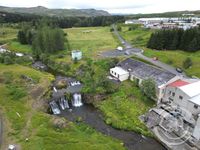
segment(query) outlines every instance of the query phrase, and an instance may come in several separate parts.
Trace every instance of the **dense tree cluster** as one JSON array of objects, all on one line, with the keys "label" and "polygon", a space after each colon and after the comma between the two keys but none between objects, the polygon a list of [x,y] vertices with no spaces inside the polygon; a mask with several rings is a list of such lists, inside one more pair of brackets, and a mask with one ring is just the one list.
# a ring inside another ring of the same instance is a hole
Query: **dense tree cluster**
[{"label": "dense tree cluster", "polygon": [[[123,22],[125,21],[125,17],[123,16],[105,16],[87,17],[46,17],[48,16],[44,17],[47,18],[50,20],[59,27],[63,28],[80,27],[99,26],[107,26],[117,22]],[[14,23],[29,22],[33,22],[34,24],[43,18],[42,16],[27,14],[8,13],[4,12],[0,12],[0,23]]]},{"label": "dense tree cluster", "polygon": [[63,30],[59,29],[60,28],[55,28],[47,27],[47,26],[42,28],[37,31],[33,41],[33,53],[36,55],[40,55],[42,53],[51,53],[55,52],[59,50],[63,50],[64,48],[64,43],[65,39],[64,38],[64,34]]},{"label": "dense tree cluster", "polygon": [[200,28],[194,28],[186,30],[185,31],[181,29],[162,30],[160,30],[152,34],[147,44],[147,47],[150,48],[160,50],[165,50],[163,49],[170,50],[176,50],[178,49],[191,52],[195,51],[200,50]]},{"label": "dense tree cluster", "polygon": [[42,20],[41,23],[38,24],[34,26],[27,25],[27,24],[23,26],[21,30],[18,33],[18,41],[22,44],[27,44],[32,45],[33,53],[37,56],[38,56],[42,53],[51,53],[55,52],[59,50],[63,50],[64,48],[64,41],[65,43],[64,33],[62,29],[58,28],[53,25],[51,25],[48,21]]}]

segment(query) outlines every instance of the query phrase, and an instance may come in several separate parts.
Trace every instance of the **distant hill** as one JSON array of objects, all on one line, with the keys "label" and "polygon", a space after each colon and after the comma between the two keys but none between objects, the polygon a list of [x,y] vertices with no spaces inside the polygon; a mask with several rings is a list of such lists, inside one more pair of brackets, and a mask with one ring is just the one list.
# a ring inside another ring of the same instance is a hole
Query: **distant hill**
[{"label": "distant hill", "polygon": [[145,14],[138,14],[126,15],[132,18],[136,18],[149,17],[183,17],[183,14],[194,14],[194,16],[200,17],[200,10],[195,10],[197,11],[179,11],[169,12],[159,13]]},{"label": "distant hill", "polygon": [[69,17],[73,16],[82,17],[102,16],[109,16],[111,15],[107,12],[103,10],[87,9],[49,9],[45,7],[41,6],[35,7],[28,7],[30,8],[22,7],[8,7],[0,6],[0,10],[1,12],[16,13],[30,14],[41,15],[51,16],[60,17]]}]

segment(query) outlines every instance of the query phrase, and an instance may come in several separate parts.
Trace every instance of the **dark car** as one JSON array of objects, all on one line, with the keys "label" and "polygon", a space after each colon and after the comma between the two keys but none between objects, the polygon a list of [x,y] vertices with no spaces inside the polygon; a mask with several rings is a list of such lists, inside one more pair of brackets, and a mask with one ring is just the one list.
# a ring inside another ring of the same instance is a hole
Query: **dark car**
[{"label": "dark car", "polygon": [[184,71],[180,68],[176,68],[176,70],[178,73],[182,73]]}]

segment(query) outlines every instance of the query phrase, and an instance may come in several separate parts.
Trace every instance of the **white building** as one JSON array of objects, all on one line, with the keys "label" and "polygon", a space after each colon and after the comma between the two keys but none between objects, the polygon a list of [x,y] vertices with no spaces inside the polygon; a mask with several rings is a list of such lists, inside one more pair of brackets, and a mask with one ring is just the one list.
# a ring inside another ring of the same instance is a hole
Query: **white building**
[{"label": "white building", "polygon": [[155,81],[156,87],[156,94],[159,101],[158,102],[160,101],[164,94],[165,88],[167,85],[179,79],[179,77],[169,72],[156,67],[134,59],[128,58],[118,64],[115,68],[111,68],[110,70],[110,74],[121,81],[128,80],[128,79],[136,81],[138,84],[139,86],[142,82],[142,81],[149,78]]},{"label": "white building", "polygon": [[129,72],[128,72],[120,67],[117,67],[110,69],[110,74],[114,77],[120,80],[120,81],[124,81],[128,79],[129,77]]},{"label": "white building", "polygon": [[178,106],[187,110],[192,113],[192,114],[196,116],[196,115],[200,114],[200,81],[192,83],[187,82],[182,80],[178,80],[170,84],[166,87],[165,93],[163,98],[163,102],[168,102]]},{"label": "white building", "polygon": [[76,60],[74,59],[78,60],[81,60],[82,58],[82,52],[78,50],[74,50],[71,52],[72,60]]}]

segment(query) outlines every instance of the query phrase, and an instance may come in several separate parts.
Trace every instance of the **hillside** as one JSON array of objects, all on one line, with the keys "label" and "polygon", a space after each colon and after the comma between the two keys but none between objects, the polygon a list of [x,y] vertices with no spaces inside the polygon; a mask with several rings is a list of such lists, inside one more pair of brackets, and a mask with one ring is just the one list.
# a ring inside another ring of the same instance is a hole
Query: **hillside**
[{"label": "hillside", "polygon": [[67,17],[74,16],[84,17],[99,16],[109,16],[111,15],[107,12],[102,10],[88,9],[49,9],[41,6],[35,7],[31,7],[27,8],[23,7],[8,7],[0,6],[0,10],[1,12],[16,13],[30,14],[41,15],[53,16],[60,17]]},{"label": "hillside", "polygon": [[181,14],[194,14],[196,16],[200,17],[200,10],[195,10],[197,11],[176,11],[170,12],[158,13],[144,14],[135,14],[129,15],[127,16],[133,18],[137,18],[148,17],[146,18],[151,17],[180,17],[184,16]]}]

